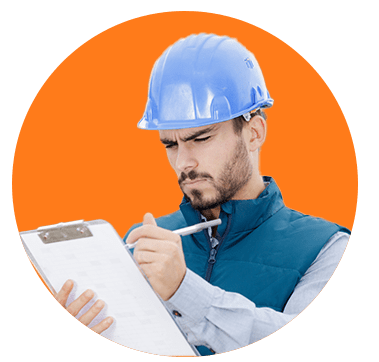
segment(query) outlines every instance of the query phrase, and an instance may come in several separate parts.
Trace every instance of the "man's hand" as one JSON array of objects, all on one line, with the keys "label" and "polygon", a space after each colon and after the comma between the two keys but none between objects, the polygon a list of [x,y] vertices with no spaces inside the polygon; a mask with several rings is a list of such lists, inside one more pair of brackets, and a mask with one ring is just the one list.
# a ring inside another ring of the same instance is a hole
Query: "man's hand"
[{"label": "man's hand", "polygon": [[133,230],[129,235],[126,241],[127,245],[138,241],[133,253],[134,257],[149,280],[153,288],[160,296],[165,301],[171,298],[179,287],[186,273],[186,266],[180,236],[166,229],[158,227],[152,214],[148,213],[144,215],[143,226]]},{"label": "man's hand", "polygon": [[[92,290],[88,290],[83,293],[75,300],[66,307],[67,300],[74,286],[74,282],[71,280],[67,280],[60,290],[55,296],[59,303],[72,315],[76,317],[85,305],[94,297],[94,293]],[[105,304],[102,300],[97,300],[86,313],[81,316],[78,320],[84,324],[84,325],[88,326],[99,313],[104,308]],[[113,322],[113,317],[108,317],[93,327],[91,329],[97,333],[101,333],[107,329]]]}]

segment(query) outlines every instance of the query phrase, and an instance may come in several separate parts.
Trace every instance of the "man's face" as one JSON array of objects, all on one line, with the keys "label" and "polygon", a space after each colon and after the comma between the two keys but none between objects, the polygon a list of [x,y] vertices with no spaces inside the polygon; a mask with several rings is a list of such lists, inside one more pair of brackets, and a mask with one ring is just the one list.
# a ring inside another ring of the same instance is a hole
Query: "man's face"
[{"label": "man's face", "polygon": [[253,168],[246,145],[242,135],[237,135],[233,129],[232,120],[213,125],[179,130],[160,130],[160,141],[165,145],[168,158],[171,165],[178,177],[179,186],[184,194],[190,201],[193,207],[201,211],[214,208],[227,201],[238,196],[252,176]]}]

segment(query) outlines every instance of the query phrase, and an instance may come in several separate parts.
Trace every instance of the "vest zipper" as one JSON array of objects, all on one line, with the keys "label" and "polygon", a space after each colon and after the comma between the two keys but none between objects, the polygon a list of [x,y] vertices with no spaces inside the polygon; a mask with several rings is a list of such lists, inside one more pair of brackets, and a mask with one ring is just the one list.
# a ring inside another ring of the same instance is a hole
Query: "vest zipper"
[{"label": "vest zipper", "polygon": [[217,244],[216,247],[212,248],[211,248],[209,257],[208,261],[207,272],[206,270],[205,280],[209,282],[213,268],[213,266],[216,261],[217,247],[220,244]]},{"label": "vest zipper", "polygon": [[[213,267],[216,261],[216,256],[219,249],[226,237],[229,231],[231,222],[231,215],[228,215],[228,219],[226,228],[224,234],[220,239],[219,242],[218,240],[214,238],[209,236],[208,231],[209,230],[204,230],[205,233],[210,246],[211,247],[209,256],[205,278],[205,280],[209,282],[212,274]],[[213,240],[217,241],[217,245],[216,243],[212,243]]]}]

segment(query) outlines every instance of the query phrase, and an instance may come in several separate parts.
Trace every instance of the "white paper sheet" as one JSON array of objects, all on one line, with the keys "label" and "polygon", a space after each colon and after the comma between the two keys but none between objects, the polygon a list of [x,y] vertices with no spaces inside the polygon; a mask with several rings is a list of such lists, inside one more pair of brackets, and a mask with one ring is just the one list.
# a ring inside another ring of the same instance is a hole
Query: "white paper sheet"
[{"label": "white paper sheet", "polygon": [[101,299],[106,303],[106,307],[88,327],[92,327],[107,316],[112,316],[115,320],[111,327],[101,334],[115,342],[134,349],[155,354],[177,356],[185,355],[192,356],[196,354],[161,301],[140,271],[130,253],[126,250],[120,237],[109,223],[99,221],[86,223],[94,236],[46,244],[42,242],[38,235],[38,231],[20,234],[35,266],[50,285],[58,292],[67,279],[75,280],[74,290],[71,294],[68,304],[86,290],[91,288],[97,295],[78,316],[82,315],[97,299]]}]

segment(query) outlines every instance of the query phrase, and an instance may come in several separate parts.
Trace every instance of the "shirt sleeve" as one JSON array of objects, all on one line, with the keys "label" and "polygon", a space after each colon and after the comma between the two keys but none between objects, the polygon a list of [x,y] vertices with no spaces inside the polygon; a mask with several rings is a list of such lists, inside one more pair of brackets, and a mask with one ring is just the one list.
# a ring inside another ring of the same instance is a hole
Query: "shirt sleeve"
[{"label": "shirt sleeve", "polygon": [[324,246],[315,260],[296,286],[282,313],[269,308],[257,308],[254,303],[240,294],[225,291],[212,285],[196,274],[188,269],[182,283],[174,295],[166,302],[166,306],[173,312],[176,320],[186,335],[190,343],[194,345],[204,345],[218,353],[229,351],[248,345],[265,337],[279,329],[290,321],[304,309],[319,293],[330,278],[338,264],[346,247],[349,235],[338,231]]}]

